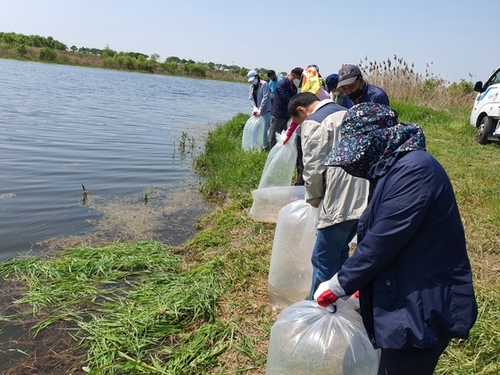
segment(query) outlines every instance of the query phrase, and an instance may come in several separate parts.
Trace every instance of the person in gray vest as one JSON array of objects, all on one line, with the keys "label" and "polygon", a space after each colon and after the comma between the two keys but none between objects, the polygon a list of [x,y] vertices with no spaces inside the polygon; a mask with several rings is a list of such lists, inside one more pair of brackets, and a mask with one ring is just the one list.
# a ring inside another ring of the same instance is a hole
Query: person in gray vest
[{"label": "person in gray vest", "polygon": [[346,109],[328,99],[320,101],[313,93],[299,93],[291,99],[289,105],[289,112],[293,120],[301,130],[304,169],[303,174],[306,202],[319,209],[316,242],[312,252],[313,275],[310,296],[313,300],[313,294],[321,283],[330,279],[338,272],[349,255],[349,245],[356,233],[358,221],[366,205],[368,194],[368,182],[363,179],[351,176],[340,168],[328,168],[323,163],[331,150],[341,138],[341,132],[340,128]]}]

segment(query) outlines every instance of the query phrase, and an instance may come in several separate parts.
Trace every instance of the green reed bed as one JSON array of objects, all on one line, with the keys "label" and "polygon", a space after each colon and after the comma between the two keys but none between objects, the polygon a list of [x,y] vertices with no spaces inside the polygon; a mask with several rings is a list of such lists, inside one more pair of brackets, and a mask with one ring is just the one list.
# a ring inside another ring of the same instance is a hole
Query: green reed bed
[{"label": "green reed bed", "polygon": [[207,263],[190,268],[182,266],[180,257],[172,253],[168,247],[156,242],[143,242],[132,245],[114,244],[106,247],[69,249],[55,253],[44,259],[28,258],[12,259],[0,265],[0,275],[7,280],[21,280],[25,285],[25,294],[14,302],[18,305],[30,305],[31,310],[11,316],[11,321],[21,321],[32,314],[39,317],[30,332],[34,337],[54,323],[62,320],[71,331],[76,343],[87,352],[84,369],[92,374],[137,373],[173,373],[181,368],[183,373],[201,373],[227,345],[231,330],[216,321],[215,313],[217,302],[230,283],[230,277],[224,272],[222,261],[216,256]]}]

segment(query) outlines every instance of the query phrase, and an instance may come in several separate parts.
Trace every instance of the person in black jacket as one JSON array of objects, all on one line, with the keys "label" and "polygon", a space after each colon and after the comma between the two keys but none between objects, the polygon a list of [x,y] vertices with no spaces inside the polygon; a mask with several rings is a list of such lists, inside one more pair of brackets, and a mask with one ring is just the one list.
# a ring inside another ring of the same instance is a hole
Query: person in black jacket
[{"label": "person in black jacket", "polygon": [[290,118],[288,111],[288,104],[291,98],[297,93],[303,69],[299,67],[295,67],[288,76],[289,77],[280,80],[277,85],[272,104],[271,113],[271,118],[269,131],[270,143],[270,149],[276,144],[276,132],[281,133],[282,131],[287,129],[287,123]]}]

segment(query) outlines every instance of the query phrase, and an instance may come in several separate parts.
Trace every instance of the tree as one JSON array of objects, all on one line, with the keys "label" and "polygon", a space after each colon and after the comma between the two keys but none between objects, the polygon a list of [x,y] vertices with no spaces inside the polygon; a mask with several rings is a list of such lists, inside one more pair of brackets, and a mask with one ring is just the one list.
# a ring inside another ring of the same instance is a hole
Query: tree
[{"label": "tree", "polygon": [[171,56],[166,59],[166,62],[172,62],[178,64],[181,62],[180,58],[179,58],[175,56]]},{"label": "tree", "polygon": [[41,49],[39,55],[40,60],[51,61],[52,61],[56,60],[57,56],[57,52],[55,50],[48,47],[45,47]]}]

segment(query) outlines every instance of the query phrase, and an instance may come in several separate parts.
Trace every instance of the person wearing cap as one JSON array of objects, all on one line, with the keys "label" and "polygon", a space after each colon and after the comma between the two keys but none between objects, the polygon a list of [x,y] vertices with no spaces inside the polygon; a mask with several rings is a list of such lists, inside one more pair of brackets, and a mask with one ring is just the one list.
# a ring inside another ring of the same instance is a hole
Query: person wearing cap
[{"label": "person wearing cap", "polygon": [[273,70],[268,70],[267,75],[268,79],[269,79],[268,83],[269,87],[271,102],[272,103],[276,90],[277,84],[281,79],[281,77],[277,76],[275,71]]},{"label": "person wearing cap", "polygon": [[365,102],[373,102],[383,104],[389,106],[389,98],[383,89],[377,86],[368,84],[363,78],[361,71],[356,65],[346,64],[339,69],[338,76],[338,81],[337,88],[342,90],[345,95],[341,104],[347,108],[351,108],[353,105]]},{"label": "person wearing cap", "polygon": [[301,93],[294,96],[289,102],[289,112],[293,120],[301,130],[304,169],[303,176],[305,188],[305,201],[315,207],[319,207],[316,241],[312,253],[311,259],[313,270],[310,300],[320,284],[334,276],[348,257],[350,249],[349,245],[356,233],[358,220],[366,205],[368,193],[368,184],[366,180],[354,177],[339,168],[328,168],[322,164],[328,154],[340,139],[340,125],[346,109],[328,99],[320,101],[317,96],[310,93]]},{"label": "person wearing cap", "polygon": [[338,299],[359,291],[360,310],[365,328],[374,347],[381,349],[379,375],[432,375],[440,356],[452,338],[466,339],[477,317],[477,305],[474,293],[471,267],[467,252],[464,230],[451,182],[441,164],[426,151],[426,142],[422,127],[413,123],[399,123],[396,112],[391,107],[375,103],[361,103],[348,110],[343,118],[341,130],[342,137],[324,161],[324,165],[343,170],[351,175],[369,180],[370,191],[368,205],[359,220],[357,235],[357,248],[333,277],[319,286],[313,297],[320,306],[328,307]]},{"label": "person wearing cap", "polygon": [[278,82],[273,100],[271,111],[271,121],[269,133],[270,135],[270,147],[272,148],[276,143],[276,132],[281,133],[282,131],[287,129],[287,123],[290,117],[288,111],[288,104],[290,100],[298,91],[298,87],[300,84],[300,80],[302,75],[303,69],[299,67],[295,67],[286,78],[282,79]]},{"label": "person wearing cap", "polygon": [[264,120],[264,126],[263,147],[268,148],[269,141],[268,138],[268,132],[270,124],[271,110],[271,102],[268,83],[264,80],[261,80],[258,74],[255,70],[250,70],[247,75],[248,81],[250,83],[249,96],[250,105],[252,108],[252,112],[253,116],[263,116]]},{"label": "person wearing cap", "polygon": [[325,81],[326,87],[326,89],[330,96],[330,99],[334,102],[338,104],[342,105],[344,93],[337,87],[338,83],[338,74],[334,73],[326,77]]}]

